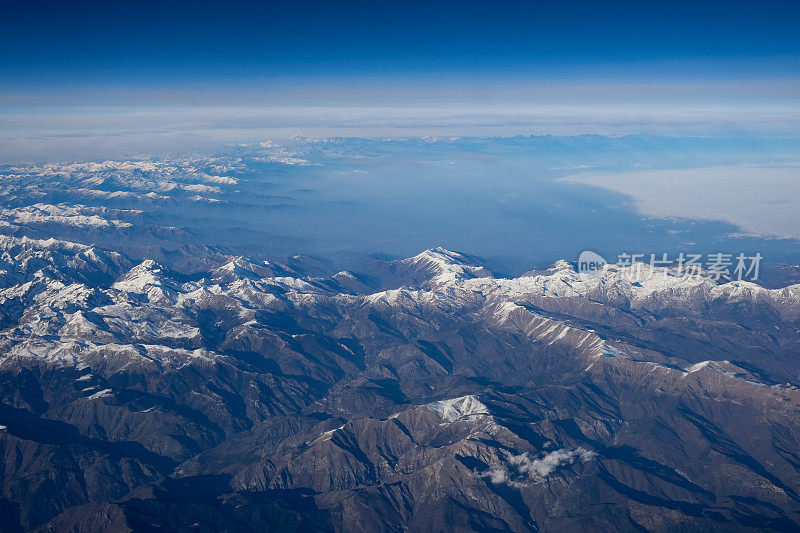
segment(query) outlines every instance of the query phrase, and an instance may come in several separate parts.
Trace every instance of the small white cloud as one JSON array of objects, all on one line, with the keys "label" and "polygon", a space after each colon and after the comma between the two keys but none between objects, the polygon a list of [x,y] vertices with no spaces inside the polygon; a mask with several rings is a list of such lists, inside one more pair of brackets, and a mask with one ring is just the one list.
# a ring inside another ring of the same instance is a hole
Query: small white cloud
[{"label": "small white cloud", "polygon": [[597,454],[593,451],[581,447],[571,450],[564,448],[552,451],[537,459],[531,459],[528,453],[517,455],[507,454],[508,469],[502,466],[496,466],[481,475],[481,477],[488,477],[493,484],[505,483],[514,486],[520,486],[524,484],[511,480],[512,476],[538,480],[548,476],[559,467],[571,464],[578,460],[585,462],[595,459]]},{"label": "small white cloud", "polygon": [[561,449],[550,452],[541,458],[531,460],[527,453],[516,456],[509,456],[508,460],[511,465],[516,467],[520,473],[525,473],[532,477],[546,477],[556,469],[561,466],[573,463],[577,457],[583,462],[593,459],[596,455],[596,453],[581,447],[573,450]]}]

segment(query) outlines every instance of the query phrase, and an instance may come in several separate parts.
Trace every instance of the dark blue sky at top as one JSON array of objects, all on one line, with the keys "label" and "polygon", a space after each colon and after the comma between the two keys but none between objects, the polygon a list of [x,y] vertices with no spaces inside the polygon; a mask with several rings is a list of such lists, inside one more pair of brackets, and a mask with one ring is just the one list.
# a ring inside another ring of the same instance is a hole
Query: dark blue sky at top
[{"label": "dark blue sky at top", "polygon": [[496,2],[160,2],[67,2],[5,1],[0,19],[0,85],[8,88],[95,85],[151,85],[265,79],[287,77],[489,73],[543,77],[642,76],[796,77],[800,63],[800,3],[796,2]]}]

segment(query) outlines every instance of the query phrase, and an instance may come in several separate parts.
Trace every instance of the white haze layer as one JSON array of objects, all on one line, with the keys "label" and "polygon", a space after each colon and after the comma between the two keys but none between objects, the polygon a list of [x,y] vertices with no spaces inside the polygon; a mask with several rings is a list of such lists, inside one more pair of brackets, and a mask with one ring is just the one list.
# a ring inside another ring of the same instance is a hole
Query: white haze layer
[{"label": "white haze layer", "polygon": [[600,173],[588,172],[567,177],[561,181],[610,189],[631,197],[637,210],[643,215],[662,218],[681,218],[722,221],[738,226],[745,234],[784,238],[800,238],[800,166],[774,167],[754,167],[720,167],[658,170],[618,173]]}]

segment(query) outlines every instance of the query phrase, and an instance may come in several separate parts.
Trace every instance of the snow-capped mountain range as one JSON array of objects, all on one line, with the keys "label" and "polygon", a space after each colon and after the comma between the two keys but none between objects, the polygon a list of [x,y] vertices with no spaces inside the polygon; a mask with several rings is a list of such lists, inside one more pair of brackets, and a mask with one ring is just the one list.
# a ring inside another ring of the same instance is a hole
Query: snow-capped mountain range
[{"label": "snow-capped mountain range", "polygon": [[562,260],[546,270],[511,278],[495,277],[478,259],[438,247],[401,260],[372,260],[360,271],[332,271],[305,257],[273,262],[231,256],[202,271],[178,273],[152,260],[134,262],[117,252],[67,242],[0,236],[0,391],[3,395],[0,437],[5,455],[2,504],[22,528],[73,528],[85,525],[115,529],[161,520],[186,500],[209,527],[232,528],[247,505],[262,502],[270,512],[252,521],[268,529],[289,516],[305,527],[339,530],[440,528],[534,530],[620,523],[651,529],[750,527],[758,521],[779,528],[796,528],[800,481],[800,390],[800,284],[771,290],[749,282],[716,283],[710,276],[658,270],[634,277],[630,269],[608,266],[597,276],[587,277]]}]

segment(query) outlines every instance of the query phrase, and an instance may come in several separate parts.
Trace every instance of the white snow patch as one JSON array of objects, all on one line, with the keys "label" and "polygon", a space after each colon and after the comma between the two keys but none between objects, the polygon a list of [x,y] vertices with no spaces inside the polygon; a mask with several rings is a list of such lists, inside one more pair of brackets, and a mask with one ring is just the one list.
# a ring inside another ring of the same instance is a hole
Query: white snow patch
[{"label": "white snow patch", "polygon": [[707,360],[695,364],[689,367],[686,371],[687,374],[696,372],[704,368],[712,362]]},{"label": "white snow patch", "polygon": [[311,445],[317,444],[331,439],[336,432],[344,428],[346,423],[337,428],[324,432],[308,444]]},{"label": "white snow patch", "polygon": [[425,407],[437,413],[444,419],[451,422],[464,418],[474,416],[486,416],[490,415],[488,408],[473,395],[469,395],[457,398],[435,402],[425,405]]},{"label": "white snow patch", "polygon": [[97,392],[87,397],[88,399],[92,400],[104,397],[107,397],[112,395],[112,389],[104,389],[102,390]]}]

